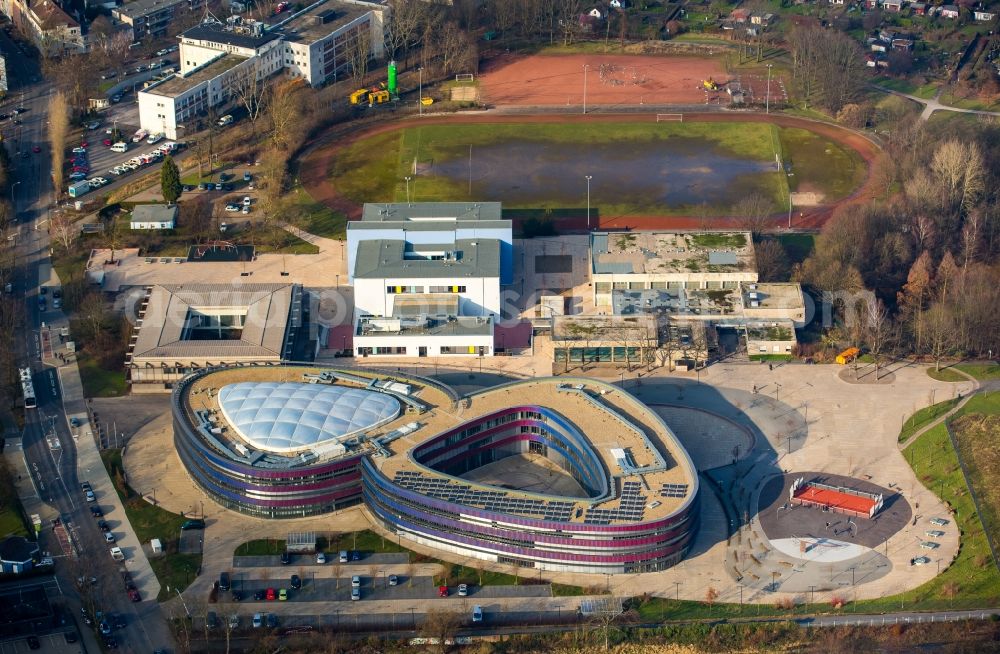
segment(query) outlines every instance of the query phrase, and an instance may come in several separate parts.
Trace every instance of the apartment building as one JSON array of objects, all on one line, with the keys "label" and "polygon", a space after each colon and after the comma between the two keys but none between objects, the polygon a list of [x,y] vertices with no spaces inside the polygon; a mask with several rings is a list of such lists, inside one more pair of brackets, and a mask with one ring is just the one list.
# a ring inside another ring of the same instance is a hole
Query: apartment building
[{"label": "apartment building", "polygon": [[206,0],[135,0],[112,10],[112,15],[115,19],[131,28],[133,41],[137,41],[151,35],[155,37],[163,36],[167,31],[169,25],[180,12],[202,11],[206,5]]}]

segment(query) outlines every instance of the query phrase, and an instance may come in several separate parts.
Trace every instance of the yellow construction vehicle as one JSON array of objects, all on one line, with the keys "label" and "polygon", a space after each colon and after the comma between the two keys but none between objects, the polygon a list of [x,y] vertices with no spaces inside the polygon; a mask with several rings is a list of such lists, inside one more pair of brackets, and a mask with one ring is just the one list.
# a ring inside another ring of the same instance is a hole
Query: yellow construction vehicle
[{"label": "yellow construction vehicle", "polygon": [[349,99],[351,106],[357,105],[368,104],[369,89],[359,89],[350,94]]},{"label": "yellow construction vehicle", "polygon": [[719,91],[719,85],[713,78],[709,77],[707,80],[703,80],[702,84],[703,84],[704,89],[711,91]]},{"label": "yellow construction vehicle", "polygon": [[369,93],[368,102],[369,106],[376,104],[381,104],[388,103],[391,99],[389,91],[382,89],[377,90],[373,90]]}]

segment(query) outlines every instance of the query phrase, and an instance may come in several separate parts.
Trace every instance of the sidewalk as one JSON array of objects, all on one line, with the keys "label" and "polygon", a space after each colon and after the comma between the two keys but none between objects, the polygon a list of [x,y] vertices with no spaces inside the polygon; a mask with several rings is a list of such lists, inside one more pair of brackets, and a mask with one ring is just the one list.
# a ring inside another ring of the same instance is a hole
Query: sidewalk
[{"label": "sidewalk", "polygon": [[[61,311],[56,319],[47,323],[51,348],[43,353],[43,365],[57,369],[60,381],[64,417],[69,431],[73,436],[76,452],[77,479],[89,481],[106,515],[122,523],[117,533],[117,544],[126,554],[126,564],[141,593],[146,597],[156,597],[160,589],[160,585],[135,534],[101,458],[91,428],[79,370],[74,357],[69,357],[70,363],[59,357],[71,354],[66,350],[65,341],[58,336],[64,328],[69,331],[69,319]],[[73,429],[71,421],[74,417],[79,421],[80,427]]]},{"label": "sidewalk", "polygon": [[974,384],[973,390],[966,395],[953,408],[943,415],[918,430],[903,442],[899,443],[898,447],[902,451],[906,450],[910,445],[922,435],[931,429],[944,422],[963,408],[972,398],[976,394],[982,389],[982,385],[975,378],[960,370],[954,369],[955,371],[964,376]]}]

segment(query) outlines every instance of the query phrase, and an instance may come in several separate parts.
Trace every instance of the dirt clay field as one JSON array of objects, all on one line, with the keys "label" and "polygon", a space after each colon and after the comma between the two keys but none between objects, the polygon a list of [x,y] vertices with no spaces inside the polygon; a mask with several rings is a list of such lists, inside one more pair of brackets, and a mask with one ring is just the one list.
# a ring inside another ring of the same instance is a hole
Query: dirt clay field
[{"label": "dirt clay field", "polygon": [[481,99],[489,105],[551,106],[556,105],[583,106],[584,66],[588,66],[587,79],[587,106],[694,104],[704,104],[707,98],[701,81],[711,77],[720,82],[726,81],[727,75],[719,61],[692,57],[667,57],[589,54],[561,56],[505,56],[492,60],[482,72],[480,78]]}]

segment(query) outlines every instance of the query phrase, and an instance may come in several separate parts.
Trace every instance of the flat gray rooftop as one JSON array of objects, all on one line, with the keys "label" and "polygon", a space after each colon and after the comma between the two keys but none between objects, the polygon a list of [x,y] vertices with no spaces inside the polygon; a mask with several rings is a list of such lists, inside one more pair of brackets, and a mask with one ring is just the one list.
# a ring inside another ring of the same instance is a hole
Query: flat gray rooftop
[{"label": "flat gray rooftop", "polygon": [[[423,202],[419,203],[368,203],[364,205],[361,221],[356,227],[371,227],[368,223],[405,221],[409,222],[420,221],[502,221],[502,204],[498,202]],[[413,225],[407,225],[408,230]],[[510,221],[505,221],[508,226]]]},{"label": "flat gray rooftop", "polygon": [[455,241],[450,259],[407,258],[406,241],[377,239],[359,242],[355,264],[354,278],[366,279],[415,278],[456,279],[498,278],[500,274],[500,241],[496,239],[460,239]]}]

